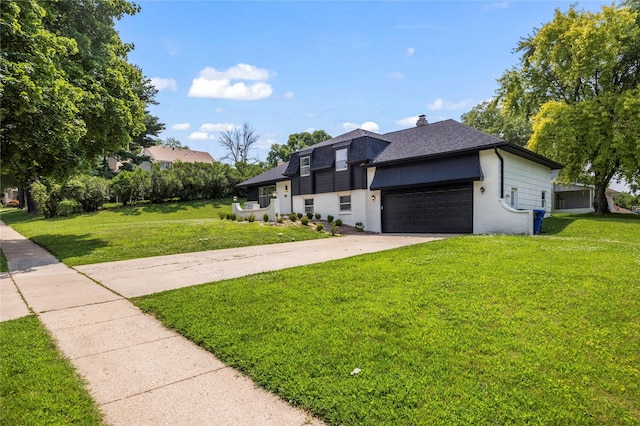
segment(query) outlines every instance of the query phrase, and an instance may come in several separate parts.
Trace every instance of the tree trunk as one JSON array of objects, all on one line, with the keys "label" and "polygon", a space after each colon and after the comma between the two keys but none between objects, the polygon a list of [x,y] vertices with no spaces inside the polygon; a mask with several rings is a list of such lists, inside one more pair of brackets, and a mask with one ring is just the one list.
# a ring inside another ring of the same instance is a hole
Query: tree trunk
[{"label": "tree trunk", "polygon": [[27,212],[30,214],[36,215],[38,212],[38,207],[35,201],[31,195],[31,188],[29,183],[28,185],[23,188],[23,193],[24,203],[26,204],[27,208]]},{"label": "tree trunk", "polygon": [[593,202],[593,206],[596,214],[606,214],[610,213],[608,202],[606,198],[605,192],[607,188],[607,184],[595,184],[594,198]]}]

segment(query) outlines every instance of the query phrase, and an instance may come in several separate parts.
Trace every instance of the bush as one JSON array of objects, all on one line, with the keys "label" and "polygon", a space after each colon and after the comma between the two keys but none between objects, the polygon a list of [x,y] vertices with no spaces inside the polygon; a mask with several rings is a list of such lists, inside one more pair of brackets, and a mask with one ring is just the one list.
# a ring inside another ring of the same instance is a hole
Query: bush
[{"label": "bush", "polygon": [[278,223],[282,224],[284,221],[284,217],[282,216],[278,216],[276,220],[277,220]]},{"label": "bush", "polygon": [[316,223],[316,230],[319,232],[323,230],[324,229],[324,225],[322,223],[318,223],[317,225]]},{"label": "bush", "polygon": [[338,230],[338,226],[334,223],[332,223],[331,226],[331,235],[334,236],[337,234]]},{"label": "bush", "polygon": [[289,215],[289,219],[293,222],[295,222],[298,218],[297,214],[296,213],[292,213]]},{"label": "bush", "polygon": [[263,218],[263,220],[265,223],[269,221],[269,215],[268,213],[264,213]]},{"label": "bush", "polygon": [[178,198],[181,194],[183,186],[181,180],[172,168],[162,169],[160,162],[152,165],[151,174],[151,183],[150,198],[153,203],[161,203],[168,199]]},{"label": "bush", "polygon": [[110,192],[109,190],[110,184],[108,180],[101,177],[86,175],[82,175],[71,179],[67,185],[67,193],[69,198],[77,202],[84,212],[95,212],[105,203],[109,201],[110,197]]},{"label": "bush", "polygon": [[338,219],[335,221],[335,225],[338,227],[342,225],[343,223],[341,219]]},{"label": "bush", "polygon": [[128,171],[124,170],[119,172],[111,181],[111,189],[118,199],[125,207],[128,203],[136,203],[139,199],[143,198],[149,194],[152,188],[151,175],[148,171],[143,170],[139,168],[136,168],[132,171]]},{"label": "bush", "polygon": [[310,221],[313,217],[313,213],[311,212],[307,212],[306,215],[306,216]]},{"label": "bush", "polygon": [[224,212],[219,212],[218,215],[220,219],[220,220],[224,220],[226,219],[228,214]]},{"label": "bush", "polygon": [[255,215],[252,214],[247,217],[246,218],[247,221],[251,223],[253,223],[255,220]]},{"label": "bush", "polygon": [[364,231],[364,224],[361,222],[356,222],[355,225],[356,230],[360,231],[360,232]]},{"label": "bush", "polygon": [[62,200],[62,186],[56,183],[36,181],[31,186],[31,194],[38,207],[45,218],[48,218],[57,216],[59,212],[59,205]]},{"label": "bush", "polygon": [[315,218],[316,220],[320,220],[321,218],[321,214],[319,213],[315,213]]},{"label": "bush", "polygon": [[19,207],[19,200],[15,199],[11,200],[9,200],[5,205],[5,207],[15,207],[15,208]]},{"label": "bush", "polygon": [[305,226],[307,226],[309,222],[309,218],[305,216],[301,218],[301,224]]},{"label": "bush", "polygon": [[302,213],[297,213],[297,218],[300,219],[304,216],[303,215]]},{"label": "bush", "polygon": [[330,223],[332,223],[334,219],[335,218],[331,215],[328,215],[327,217],[327,221]]}]

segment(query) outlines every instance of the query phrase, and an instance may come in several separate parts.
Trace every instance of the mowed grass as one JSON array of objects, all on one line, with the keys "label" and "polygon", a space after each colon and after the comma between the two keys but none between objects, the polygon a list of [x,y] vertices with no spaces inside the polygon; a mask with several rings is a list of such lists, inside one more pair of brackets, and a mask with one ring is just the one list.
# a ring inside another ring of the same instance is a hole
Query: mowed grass
[{"label": "mowed grass", "polygon": [[614,218],[564,217],[545,219],[545,235],[529,237],[515,236],[466,236],[347,259],[161,293],[136,299],[135,304],[254,379],[258,384],[333,424],[431,425],[436,424],[640,424],[640,220]]},{"label": "mowed grass", "polygon": [[324,238],[327,234],[318,232],[299,224],[291,226],[276,226],[264,224],[260,216],[254,223],[220,220],[218,214],[222,212],[231,212],[230,202],[224,200],[137,206],[106,210],[95,213],[51,219],[33,217],[22,211],[3,212],[0,218],[17,231],[47,249],[67,265],[72,266],[154,256],[285,242]]},{"label": "mowed grass", "polygon": [[52,339],[35,316],[34,315],[0,323],[0,409],[0,425],[98,425],[103,424],[101,415],[84,386],[83,382],[70,365],[58,352]]}]

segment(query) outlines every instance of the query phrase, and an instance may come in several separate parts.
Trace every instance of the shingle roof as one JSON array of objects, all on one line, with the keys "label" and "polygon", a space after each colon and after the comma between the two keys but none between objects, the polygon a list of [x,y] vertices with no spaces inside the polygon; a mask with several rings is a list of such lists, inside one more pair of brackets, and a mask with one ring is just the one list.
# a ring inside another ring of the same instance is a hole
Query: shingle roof
[{"label": "shingle roof", "polygon": [[325,141],[321,142],[304,149],[305,150],[318,148],[323,146],[332,145],[342,142],[351,140],[366,136],[377,139],[383,140],[387,140],[384,136],[376,133],[361,129],[356,129],[346,133]]},{"label": "shingle roof", "polygon": [[443,121],[384,134],[383,137],[393,142],[373,160],[373,164],[392,162],[415,158],[446,154],[458,151],[465,151],[491,147],[508,143],[503,140],[452,120]]},{"label": "shingle roof", "polygon": [[285,162],[272,169],[268,170],[261,174],[238,184],[237,186],[246,186],[259,184],[266,183],[272,183],[283,180],[289,180],[290,178],[283,175],[289,163]]},{"label": "shingle roof", "polygon": [[183,162],[196,163],[212,163],[215,161],[209,153],[181,148],[174,148],[161,145],[157,145],[148,147],[143,150],[143,154],[150,156],[155,162],[174,162],[179,160]]}]

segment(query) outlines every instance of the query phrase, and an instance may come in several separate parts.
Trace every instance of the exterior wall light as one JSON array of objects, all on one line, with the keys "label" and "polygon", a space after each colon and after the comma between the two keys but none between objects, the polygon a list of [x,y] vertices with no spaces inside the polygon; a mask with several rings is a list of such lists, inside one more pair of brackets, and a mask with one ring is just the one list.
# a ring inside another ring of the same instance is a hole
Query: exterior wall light
[{"label": "exterior wall light", "polygon": [[484,193],[485,192],[485,188],[482,186],[479,188],[481,193]]},{"label": "exterior wall light", "polygon": [[376,195],[372,193],[371,198],[372,201],[375,201],[376,199]]}]

